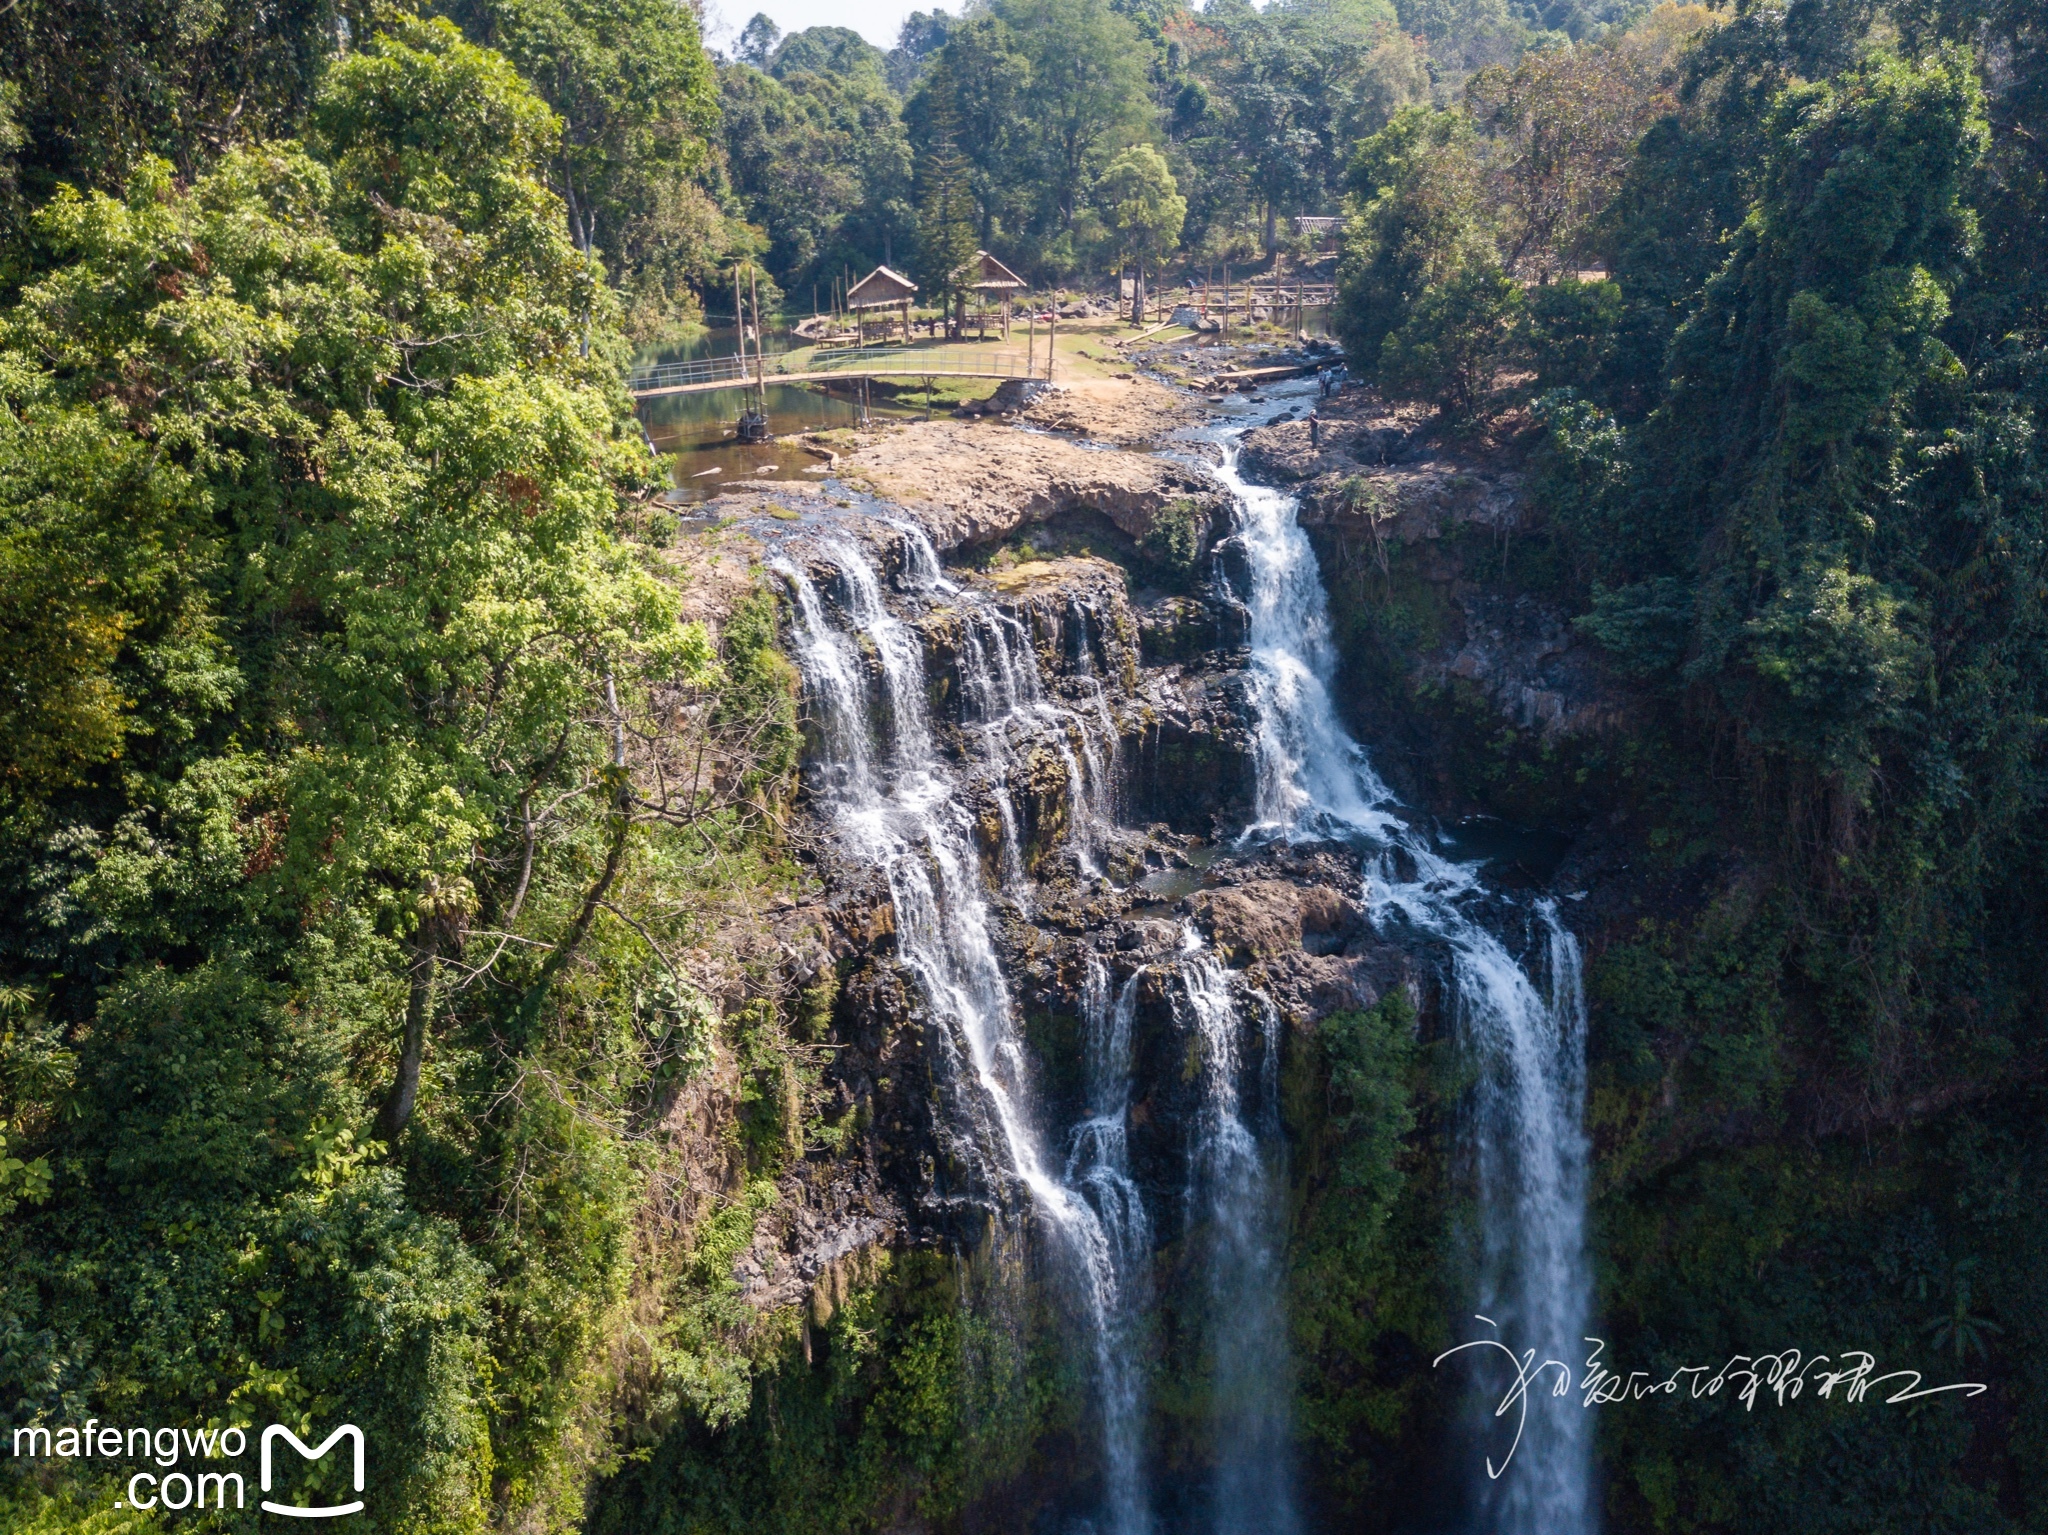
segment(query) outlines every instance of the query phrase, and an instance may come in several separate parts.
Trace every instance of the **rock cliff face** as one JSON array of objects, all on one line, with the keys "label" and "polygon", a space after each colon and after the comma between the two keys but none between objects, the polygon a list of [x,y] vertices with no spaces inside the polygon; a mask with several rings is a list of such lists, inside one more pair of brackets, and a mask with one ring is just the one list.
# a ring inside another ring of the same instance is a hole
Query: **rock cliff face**
[{"label": "rock cliff face", "polygon": [[[1366,1007],[1411,978],[1409,956],[1374,933],[1361,912],[1357,855],[1340,849],[1233,847],[1255,794],[1254,715],[1246,693],[1243,611],[1220,580],[1166,595],[1137,585],[1129,569],[1097,554],[987,559],[1014,535],[1104,517],[1132,541],[1144,538],[1162,506],[1193,501],[1218,533],[1227,519],[1215,482],[1194,468],[1003,428],[934,423],[854,454],[847,467],[869,500],[810,485],[741,490],[716,506],[801,566],[830,610],[853,601],[835,561],[856,544],[920,650],[930,721],[973,822],[983,878],[994,897],[997,947],[1022,1016],[1041,1115],[1054,1137],[1083,1114],[1081,998],[1092,966],[1114,992],[1133,987],[1130,1170],[1147,1203],[1170,1228],[1183,1201],[1187,1129],[1200,1087],[1188,1067],[1194,1027],[1173,975],[1190,942],[1206,942],[1282,1022],[1282,1054],[1300,1052],[1329,1014]],[[810,1158],[790,1176],[733,1271],[748,1305],[828,1314],[867,1250],[927,1246],[973,1252],[1002,1213],[1000,1190],[965,1193],[946,1121],[948,1047],[901,949],[884,879],[845,860],[822,822],[803,835],[819,895],[784,915],[785,964],[797,983],[832,992],[823,1120],[860,1127],[845,1155]],[[1026,637],[1044,689],[1043,724],[996,744],[977,705],[991,611]],[[925,531],[954,594],[916,584],[906,526]],[[974,433],[974,471],[958,473],[964,433]],[[864,656],[875,698],[886,698],[875,655]],[[1091,781],[1090,755],[1114,777],[1107,790]]]},{"label": "rock cliff face", "polygon": [[1379,709],[1377,737],[1406,737],[1407,757],[1441,762],[1473,751],[1482,720],[1488,716],[1551,745],[1606,739],[1625,731],[1636,717],[1632,687],[1606,664],[1598,647],[1573,630],[1562,613],[1526,593],[1513,577],[1513,559],[1539,529],[1513,456],[1480,450],[1449,452],[1432,439],[1432,413],[1412,405],[1388,407],[1363,391],[1323,405],[1317,444],[1306,419],[1278,421],[1245,434],[1241,462],[1255,477],[1294,489],[1301,498],[1300,520],[1317,550],[1361,694]]}]

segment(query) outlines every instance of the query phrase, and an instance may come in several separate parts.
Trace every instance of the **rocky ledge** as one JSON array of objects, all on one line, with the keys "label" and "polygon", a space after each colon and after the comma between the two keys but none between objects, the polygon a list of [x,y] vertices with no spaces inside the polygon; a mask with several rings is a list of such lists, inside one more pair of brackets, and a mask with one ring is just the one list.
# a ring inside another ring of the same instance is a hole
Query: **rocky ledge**
[{"label": "rocky ledge", "polygon": [[836,467],[840,477],[917,518],[942,553],[999,542],[1025,526],[1076,511],[1101,513],[1132,539],[1144,539],[1163,511],[1177,503],[1195,502],[1212,519],[1222,512],[1222,498],[1213,481],[1198,471],[1145,454],[1090,447],[1065,438],[993,424],[941,421],[921,423],[869,439]]}]

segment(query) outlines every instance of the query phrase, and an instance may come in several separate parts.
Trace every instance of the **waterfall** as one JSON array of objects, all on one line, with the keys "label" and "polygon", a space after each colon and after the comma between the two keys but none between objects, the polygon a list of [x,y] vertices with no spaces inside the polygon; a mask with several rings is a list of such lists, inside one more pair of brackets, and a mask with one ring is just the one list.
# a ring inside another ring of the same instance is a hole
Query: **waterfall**
[{"label": "waterfall", "polygon": [[[1124,999],[1108,1010],[1099,1090],[1091,1077],[1091,1122],[1101,1126],[1086,1152],[1078,1144],[1066,1179],[1051,1172],[1034,1117],[1016,1008],[993,941],[991,913],[959,774],[944,759],[926,707],[928,684],[920,637],[885,604],[880,576],[863,548],[847,538],[826,538],[815,547],[843,592],[844,624],[837,623],[805,569],[785,557],[771,563],[791,588],[793,645],[821,751],[809,770],[825,815],[849,861],[881,870],[890,885],[900,953],[935,1019],[958,1080],[947,1083],[948,1111],[962,1123],[955,1150],[989,1188],[1018,1183],[1054,1238],[1053,1249],[1078,1295],[1091,1344],[1103,1424],[1105,1483],[1110,1535],[1144,1535],[1151,1528],[1141,1469],[1138,1372],[1129,1345],[1129,1284],[1149,1239],[1141,1202],[1121,1167],[1122,1101],[1128,1094],[1129,1012]],[[1052,734],[1063,748],[1077,717],[1047,700],[1027,636],[992,604],[946,579],[922,531],[905,528],[904,584],[915,596],[952,603],[975,642],[962,647],[963,691],[999,784],[1009,769],[1012,735]],[[870,648],[881,676],[880,698],[870,698],[860,642]],[[1005,835],[1014,842],[1014,817],[1005,810]],[[1002,862],[1022,874],[1011,847]]]},{"label": "waterfall", "polygon": [[1150,1222],[1141,1197],[1128,1172],[1128,1113],[1131,1085],[1132,1028],[1142,970],[1132,973],[1111,1001],[1107,965],[1092,951],[1086,958],[1082,995],[1085,1116],[1072,1132],[1064,1182],[1087,1199],[1103,1229],[1118,1281],[1112,1304],[1104,1315],[1109,1368],[1103,1372],[1102,1404],[1109,1529],[1116,1535],[1140,1535],[1151,1528],[1142,1475],[1143,1407],[1136,1361],[1152,1241]]},{"label": "waterfall", "polygon": [[1101,879],[1110,831],[1115,822],[1116,782],[1121,770],[1119,734],[1100,683],[1093,673],[1084,609],[1070,603],[1069,614],[1081,636],[1080,669],[1089,700],[1086,710],[1066,707],[1049,697],[1027,628],[980,596],[946,577],[927,533],[917,524],[890,519],[885,523],[903,536],[903,582],[911,591],[954,606],[962,622],[961,676],[967,723],[978,726],[992,771],[990,789],[1005,835],[1002,857],[1007,892],[1028,907],[1028,894],[1008,780],[1016,764],[1014,741],[1047,740],[1062,762],[1070,833],[1068,844],[1083,875]]},{"label": "waterfall", "polygon": [[1301,1527],[1295,1503],[1288,1406],[1292,1383],[1288,1368],[1283,1265],[1285,1182],[1268,1148],[1279,1145],[1278,1080],[1279,1018],[1266,998],[1250,995],[1260,1021],[1256,1092],[1248,1109],[1244,1091],[1244,1018],[1225,966],[1188,925],[1178,968],[1179,998],[1191,1034],[1200,1044],[1200,1107],[1191,1135],[1187,1199],[1190,1229],[1207,1231],[1201,1259],[1206,1266],[1209,1290],[1212,1420],[1218,1450],[1210,1514],[1214,1535],[1295,1535]]},{"label": "waterfall", "polygon": [[[1477,1069],[1474,1159],[1481,1206],[1481,1280],[1474,1308],[1495,1320],[1511,1348],[1536,1350],[1537,1359],[1577,1360],[1591,1315],[1592,1283],[1585,1241],[1587,1147],[1583,1127],[1585,1015],[1578,946],[1548,901],[1535,905],[1548,987],[1543,988],[1471,909],[1487,896],[1477,866],[1444,859],[1400,814],[1400,806],[1336,715],[1329,692],[1337,663],[1320,569],[1290,494],[1246,483],[1238,473],[1235,442],[1225,442],[1218,475],[1238,507],[1235,537],[1245,556],[1252,699],[1256,710],[1257,820],[1247,836],[1348,839],[1369,848],[1365,896],[1376,923],[1404,920],[1448,950],[1457,1036]],[[1574,1400],[1544,1396],[1531,1401],[1527,1435],[1507,1477],[1480,1492],[1483,1519],[1499,1535],[1593,1535],[1590,1420]]]}]

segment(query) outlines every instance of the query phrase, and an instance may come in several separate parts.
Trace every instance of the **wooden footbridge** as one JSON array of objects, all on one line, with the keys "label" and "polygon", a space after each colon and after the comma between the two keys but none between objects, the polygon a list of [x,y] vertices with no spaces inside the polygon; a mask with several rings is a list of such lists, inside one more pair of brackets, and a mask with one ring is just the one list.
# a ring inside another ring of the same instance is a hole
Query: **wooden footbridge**
[{"label": "wooden footbridge", "polygon": [[1050,377],[1049,348],[972,350],[953,345],[930,347],[803,349],[762,356],[735,355],[662,364],[632,372],[627,386],[636,399],[778,385],[797,385],[879,378],[940,379],[961,377],[1007,379]]}]

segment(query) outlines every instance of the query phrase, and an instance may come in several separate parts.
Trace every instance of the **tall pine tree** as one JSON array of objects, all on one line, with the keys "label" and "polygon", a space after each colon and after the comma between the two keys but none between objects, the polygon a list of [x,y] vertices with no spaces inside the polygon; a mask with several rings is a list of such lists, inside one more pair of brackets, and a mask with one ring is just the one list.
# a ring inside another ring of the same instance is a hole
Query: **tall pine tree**
[{"label": "tall pine tree", "polygon": [[978,278],[974,206],[968,183],[968,164],[958,147],[958,114],[950,75],[934,81],[931,88],[931,139],[918,173],[918,280],[923,291],[936,299],[947,316],[949,333],[957,335],[964,321],[965,294]]}]

